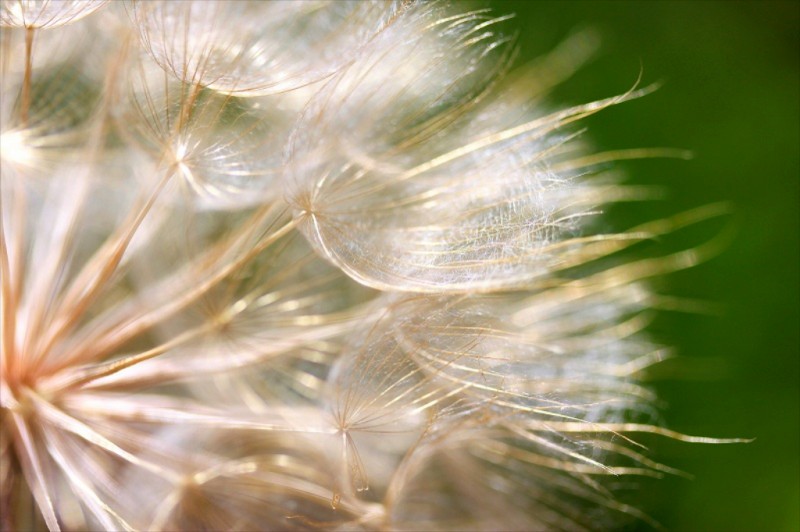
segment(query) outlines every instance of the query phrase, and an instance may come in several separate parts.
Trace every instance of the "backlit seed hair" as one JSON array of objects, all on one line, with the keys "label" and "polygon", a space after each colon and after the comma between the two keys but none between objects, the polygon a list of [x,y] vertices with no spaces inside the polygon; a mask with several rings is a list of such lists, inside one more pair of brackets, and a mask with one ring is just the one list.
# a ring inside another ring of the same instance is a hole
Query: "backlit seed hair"
[{"label": "backlit seed hair", "polygon": [[559,110],[544,103],[542,95],[576,69],[594,47],[590,33],[571,38],[535,67],[517,70],[513,23],[488,11],[413,1],[93,1],[3,0],[0,4],[0,311],[0,525],[1,529],[100,530],[530,530],[602,527],[644,512],[618,501],[605,479],[628,475],[653,476],[677,472],[652,460],[632,438],[642,432],[701,442],[721,442],[681,435],[657,426],[653,395],[636,377],[666,355],[644,332],[658,299],[648,288],[648,278],[697,263],[704,248],[653,259],[623,258],[631,245],[717,214],[712,206],[614,233],[599,233],[594,222],[605,204],[643,197],[613,174],[609,163],[624,158],[685,155],[671,150],[587,151],[579,120],[646,93],[650,87]]}]

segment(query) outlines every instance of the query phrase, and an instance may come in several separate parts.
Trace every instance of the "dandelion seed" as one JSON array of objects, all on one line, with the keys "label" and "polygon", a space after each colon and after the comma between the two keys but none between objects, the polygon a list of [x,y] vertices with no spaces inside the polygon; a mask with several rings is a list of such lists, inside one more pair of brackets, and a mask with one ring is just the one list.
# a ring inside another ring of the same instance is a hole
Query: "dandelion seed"
[{"label": "dandelion seed", "polygon": [[61,1],[41,0],[8,0],[0,4],[0,25],[12,27],[33,28],[51,28],[71,23],[89,15],[104,6],[109,0],[65,0]]},{"label": "dandelion seed", "polygon": [[323,79],[342,68],[354,59],[360,48],[402,11],[402,4],[385,1],[316,1],[302,2],[286,1],[262,2],[258,1],[202,3],[170,0],[155,2],[131,2],[131,11],[145,48],[160,66],[191,85],[198,84],[217,90],[242,96],[262,95],[293,90]]}]

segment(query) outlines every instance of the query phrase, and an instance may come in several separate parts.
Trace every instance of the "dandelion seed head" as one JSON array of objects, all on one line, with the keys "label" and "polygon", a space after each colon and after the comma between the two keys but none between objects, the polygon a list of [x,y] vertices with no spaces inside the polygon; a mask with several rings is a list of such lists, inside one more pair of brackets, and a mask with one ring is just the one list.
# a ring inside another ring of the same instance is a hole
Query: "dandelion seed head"
[{"label": "dandelion seed head", "polygon": [[591,222],[605,204],[637,197],[602,166],[616,159],[666,152],[628,151],[590,154],[578,125],[580,119],[646,93],[645,89],[556,111],[541,96],[585,60],[591,39],[574,37],[530,70],[513,71],[516,49],[508,17],[436,3],[364,1],[348,2],[41,2],[3,2],[0,235],[0,511],[3,529],[97,530],[478,529],[526,530],[593,526],[594,509],[648,519],[615,499],[603,477],[674,473],[639,450],[628,433],[643,432],[702,442],[658,427],[653,395],[636,377],[666,353],[645,334],[655,299],[648,278],[696,263],[703,254],[693,249],[656,260],[630,258],[623,252],[636,243],[712,216],[703,210],[611,234],[594,234]]}]

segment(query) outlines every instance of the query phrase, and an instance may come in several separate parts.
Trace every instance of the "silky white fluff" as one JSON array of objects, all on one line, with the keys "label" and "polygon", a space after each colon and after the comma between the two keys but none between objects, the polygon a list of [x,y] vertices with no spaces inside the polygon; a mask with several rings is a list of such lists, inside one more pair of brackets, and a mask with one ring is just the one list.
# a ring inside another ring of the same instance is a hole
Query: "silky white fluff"
[{"label": "silky white fluff", "polygon": [[572,38],[536,68],[514,72],[513,23],[486,10],[464,12],[448,4],[404,1],[234,2],[63,2],[2,1],[0,119],[0,309],[0,520],[3,529],[98,530],[374,530],[542,530],[601,526],[627,514],[647,519],[633,507],[617,502],[603,477],[672,473],[635,446],[627,433],[650,432],[698,442],[653,425],[652,395],[635,377],[665,355],[643,335],[655,297],[647,290],[647,278],[697,261],[695,251],[655,260],[604,260],[634,243],[709,215],[704,210],[615,234],[595,234],[590,223],[604,204],[636,195],[599,166],[615,159],[657,154],[638,150],[591,155],[578,140],[578,120],[643,93],[636,91],[559,111],[545,106],[541,96],[585,59],[590,36]]}]

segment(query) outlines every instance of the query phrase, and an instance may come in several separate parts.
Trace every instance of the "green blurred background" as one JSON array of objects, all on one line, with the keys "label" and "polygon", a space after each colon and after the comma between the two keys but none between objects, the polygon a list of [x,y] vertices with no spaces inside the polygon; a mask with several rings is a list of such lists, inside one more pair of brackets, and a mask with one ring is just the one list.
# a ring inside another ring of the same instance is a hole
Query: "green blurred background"
[{"label": "green blurred background", "polygon": [[618,163],[631,183],[661,186],[667,191],[665,199],[612,209],[611,216],[618,227],[725,200],[732,206],[733,215],[705,230],[682,232],[677,247],[688,247],[733,228],[733,237],[721,254],[697,267],[660,280],[656,287],[663,293],[717,303],[720,311],[710,314],[661,312],[651,333],[675,349],[677,357],[654,371],[652,384],[662,401],[663,418],[669,427],[690,434],[723,437],[755,437],[754,443],[739,445],[698,445],[646,438],[657,459],[693,474],[693,480],[676,477],[638,483],[639,505],[669,530],[769,531],[800,530],[800,400],[798,366],[800,355],[798,300],[800,137],[800,2],[538,1],[497,0],[490,4],[497,13],[516,13],[523,58],[531,59],[552,48],[580,28],[596,29],[602,40],[598,55],[552,95],[554,103],[581,103],[627,91],[642,71],[643,84],[663,82],[663,88],[646,97],[605,111],[587,121],[589,138],[598,149],[665,146],[690,149],[696,156],[690,161],[659,159]]}]

